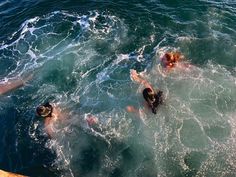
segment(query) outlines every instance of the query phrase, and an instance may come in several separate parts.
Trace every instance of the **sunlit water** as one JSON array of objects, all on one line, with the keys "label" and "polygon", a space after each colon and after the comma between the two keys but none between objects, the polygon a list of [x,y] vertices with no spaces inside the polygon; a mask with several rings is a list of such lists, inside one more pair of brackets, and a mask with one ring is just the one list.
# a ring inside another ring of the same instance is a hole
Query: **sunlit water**
[{"label": "sunlit water", "polygon": [[[1,1],[0,6],[2,21],[0,55],[0,78],[2,83],[9,79],[34,73],[33,79],[24,87],[0,97],[0,121],[1,127],[0,168],[10,171],[32,176],[55,176],[116,177],[193,176],[236,176],[236,170],[236,83],[235,68],[236,45],[235,40],[236,10],[234,2],[227,1],[223,2],[203,1],[185,4],[181,1],[108,2],[102,1],[88,1],[88,4],[68,2],[63,3],[42,1],[28,3],[24,1],[15,4],[15,8],[9,6],[15,2],[7,1]],[[140,116],[126,111],[126,106],[131,105],[140,110],[144,108],[143,99],[141,95],[143,87],[130,80],[130,69],[137,69],[156,88],[160,88],[165,94],[165,104],[160,106],[156,115],[146,112]],[[68,117],[62,124],[58,125],[54,137],[49,139],[43,127],[43,121],[35,116],[35,110],[36,106],[47,101],[58,103]],[[189,67],[185,68],[179,66],[167,73],[160,66],[160,55],[169,50],[179,50],[187,57],[186,61]],[[92,114],[99,118],[99,125],[93,129],[89,128],[85,121],[86,114]],[[23,7],[22,11],[16,7]],[[16,11],[18,15],[12,15]]]}]

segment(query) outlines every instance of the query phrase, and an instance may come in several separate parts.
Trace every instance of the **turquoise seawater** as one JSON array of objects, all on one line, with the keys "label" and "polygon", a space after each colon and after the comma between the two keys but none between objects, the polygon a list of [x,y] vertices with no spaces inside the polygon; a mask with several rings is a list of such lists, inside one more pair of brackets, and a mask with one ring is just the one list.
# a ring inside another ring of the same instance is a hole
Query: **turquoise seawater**
[{"label": "turquoise seawater", "polygon": [[[196,0],[192,1],[172,0],[109,0],[67,0],[63,1],[45,0],[0,0],[0,80],[2,84],[8,79],[34,73],[33,79],[21,88],[0,96],[0,169],[35,177],[52,177],[56,176],[73,177],[192,177],[236,177],[236,29],[236,2],[232,0]],[[156,88],[160,88],[165,93],[165,104],[159,108],[157,114],[145,113],[139,116],[126,111],[126,106],[132,105],[139,109],[143,108],[142,87],[130,79],[130,69],[137,69]],[[65,121],[58,126],[54,138],[49,138],[44,128],[42,119],[35,116],[35,107],[48,101],[59,104],[68,115]],[[175,69],[168,74],[164,74],[160,66],[160,55],[169,50],[179,50],[191,65],[189,69]],[[92,114],[99,118],[99,126],[91,130],[84,121],[87,114]]]}]

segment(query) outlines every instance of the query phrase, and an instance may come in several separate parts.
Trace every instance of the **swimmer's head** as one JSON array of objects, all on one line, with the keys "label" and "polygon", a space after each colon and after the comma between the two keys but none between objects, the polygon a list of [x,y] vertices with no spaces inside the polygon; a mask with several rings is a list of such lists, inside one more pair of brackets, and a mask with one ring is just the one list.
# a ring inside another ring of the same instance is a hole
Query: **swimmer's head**
[{"label": "swimmer's head", "polygon": [[155,101],[155,94],[152,90],[151,88],[145,88],[143,91],[143,96],[145,100],[149,103],[151,103]]},{"label": "swimmer's head", "polygon": [[177,62],[179,62],[179,61],[184,59],[184,56],[179,52],[168,52],[166,53],[165,53],[163,57],[161,59],[162,65],[165,67],[170,67],[170,68],[174,67]]},{"label": "swimmer's head", "polygon": [[161,59],[161,63],[163,66],[164,67],[172,67],[173,63],[173,54],[169,52],[168,52],[164,54]]},{"label": "swimmer's head", "polygon": [[53,109],[51,105],[48,103],[46,103],[46,104],[38,106],[36,109],[36,111],[37,115],[43,117],[43,118],[50,117],[52,113],[52,109]]},{"label": "swimmer's head", "polygon": [[159,105],[163,103],[163,92],[159,90],[157,93],[155,93],[149,88],[145,88],[143,91],[143,96],[144,98],[147,102],[151,108],[153,113],[156,114],[157,109]]},{"label": "swimmer's head", "polygon": [[165,58],[167,62],[171,62],[172,58],[172,54],[170,53],[165,53],[164,58]]}]

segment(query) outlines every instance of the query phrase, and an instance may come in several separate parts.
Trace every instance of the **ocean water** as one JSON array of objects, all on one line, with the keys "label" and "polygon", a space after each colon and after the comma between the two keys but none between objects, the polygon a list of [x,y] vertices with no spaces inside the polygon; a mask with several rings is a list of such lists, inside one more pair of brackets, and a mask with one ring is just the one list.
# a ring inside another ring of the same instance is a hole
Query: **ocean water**
[{"label": "ocean water", "polygon": [[[170,0],[129,0],[125,1],[87,0],[72,1],[36,0],[0,0],[0,79],[2,83],[9,79],[34,73],[33,79],[25,86],[0,97],[0,169],[35,177],[52,177],[56,176],[73,177],[192,177],[232,177],[236,176],[236,20],[236,2],[232,0],[198,0],[192,1]],[[156,88],[160,88],[165,93],[165,103],[158,110],[156,115],[147,112],[141,115],[126,112],[126,106],[132,105],[139,109],[143,109],[142,87],[130,79],[130,69],[136,69]],[[35,107],[48,101],[59,104],[67,116],[65,121],[58,125],[54,138],[49,138],[43,126],[43,121],[35,116]],[[192,66],[186,69],[177,68],[166,75],[160,65],[160,55],[169,50],[178,50],[186,57],[186,61]],[[99,125],[92,130],[87,126],[84,119],[89,113],[99,118]]]}]

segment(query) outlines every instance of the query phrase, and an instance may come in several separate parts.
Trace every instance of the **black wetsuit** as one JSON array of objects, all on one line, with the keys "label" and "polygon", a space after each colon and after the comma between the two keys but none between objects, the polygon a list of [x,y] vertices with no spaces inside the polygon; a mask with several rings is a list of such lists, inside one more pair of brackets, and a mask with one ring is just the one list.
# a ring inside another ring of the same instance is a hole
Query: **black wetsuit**
[{"label": "black wetsuit", "polygon": [[155,100],[152,104],[151,106],[152,110],[153,113],[156,114],[156,111],[159,105],[163,103],[163,98],[162,94],[163,92],[162,91],[158,91],[158,93],[154,93],[156,94],[154,96]]},{"label": "black wetsuit", "polygon": [[163,103],[163,94],[162,96],[163,92],[161,91],[156,92],[158,93],[151,94],[152,92],[153,91],[149,88],[145,88],[143,91],[143,96],[144,98],[147,102],[149,106],[152,110],[153,113],[156,114],[157,109],[159,105]]}]

